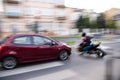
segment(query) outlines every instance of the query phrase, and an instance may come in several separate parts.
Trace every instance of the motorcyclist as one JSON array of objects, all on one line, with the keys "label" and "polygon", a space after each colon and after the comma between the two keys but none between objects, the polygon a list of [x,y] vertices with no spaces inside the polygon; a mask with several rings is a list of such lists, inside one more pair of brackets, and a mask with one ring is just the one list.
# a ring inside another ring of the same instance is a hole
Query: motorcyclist
[{"label": "motorcyclist", "polygon": [[85,32],[83,32],[82,35],[82,42],[81,40],[80,45],[83,49],[83,51],[89,52],[89,49],[94,46],[91,40],[92,37],[88,36],[87,37]]}]

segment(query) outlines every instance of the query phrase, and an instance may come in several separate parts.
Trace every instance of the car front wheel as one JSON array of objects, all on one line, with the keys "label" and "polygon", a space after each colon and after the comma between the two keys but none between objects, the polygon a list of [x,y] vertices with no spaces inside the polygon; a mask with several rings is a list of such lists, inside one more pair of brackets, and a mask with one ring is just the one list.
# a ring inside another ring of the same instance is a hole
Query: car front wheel
[{"label": "car front wheel", "polygon": [[17,66],[17,62],[16,58],[12,57],[5,57],[2,61],[2,67],[6,69],[12,69],[16,67]]},{"label": "car front wheel", "polygon": [[67,51],[66,50],[60,51],[59,56],[58,55],[59,59],[63,61],[68,59],[69,57],[69,55]]}]

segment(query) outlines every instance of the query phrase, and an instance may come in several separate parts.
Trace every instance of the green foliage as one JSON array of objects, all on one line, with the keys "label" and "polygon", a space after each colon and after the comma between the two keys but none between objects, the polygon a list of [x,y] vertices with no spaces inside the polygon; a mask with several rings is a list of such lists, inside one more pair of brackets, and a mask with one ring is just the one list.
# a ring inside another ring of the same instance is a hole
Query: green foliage
[{"label": "green foliage", "polygon": [[110,28],[116,28],[115,21],[113,20],[108,20],[107,23],[107,27]]},{"label": "green foliage", "polygon": [[93,29],[94,29],[98,28],[97,23],[96,21],[92,21],[90,24],[90,28]]},{"label": "green foliage", "polygon": [[76,26],[79,30],[80,32],[82,29],[84,24],[83,21],[83,16],[80,16],[78,20],[76,22]]},{"label": "green foliage", "polygon": [[69,45],[73,45],[77,42],[73,41],[69,41],[71,42],[67,42],[65,43]]},{"label": "green foliage", "polygon": [[90,21],[88,16],[84,17],[86,18],[83,18],[85,28],[89,28],[90,26]]},{"label": "green foliage", "polygon": [[90,21],[90,17],[88,16],[82,16],[82,14],[76,22],[76,26],[79,30],[80,31],[84,28],[89,28],[93,29],[100,28],[105,28],[103,29],[108,28],[116,28],[115,21],[114,20],[110,20],[106,21],[105,18],[104,14],[102,13],[100,13],[100,14],[95,21]]},{"label": "green foliage", "polygon": [[90,23],[89,18],[88,16],[82,17],[84,16],[80,16],[78,20],[76,22],[76,26],[79,30],[80,31],[84,28],[89,28],[90,27]]},{"label": "green foliage", "polygon": [[106,24],[105,15],[104,17],[103,13],[101,13],[100,16],[97,17],[97,24],[98,28],[106,28]]}]

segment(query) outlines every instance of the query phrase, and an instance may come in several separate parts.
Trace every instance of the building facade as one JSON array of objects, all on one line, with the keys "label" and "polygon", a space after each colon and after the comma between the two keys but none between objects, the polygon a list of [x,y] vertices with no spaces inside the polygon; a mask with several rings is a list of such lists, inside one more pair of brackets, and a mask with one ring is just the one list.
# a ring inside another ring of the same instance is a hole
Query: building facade
[{"label": "building facade", "polygon": [[37,20],[37,22],[38,28],[37,28],[39,32],[51,32],[51,34],[63,35],[67,35],[69,34],[71,29],[73,26],[73,24],[71,20],[70,21],[70,17],[73,11],[73,9],[68,7],[65,7],[64,2],[64,0],[5,0],[3,1],[4,7],[4,13],[2,21],[2,33],[4,36],[15,33],[26,33],[31,32],[31,26],[32,28]]},{"label": "building facade", "polygon": [[107,20],[114,20],[116,23],[117,28],[119,28],[120,30],[120,9],[118,8],[113,8],[104,12],[106,19]]},{"label": "building facade", "polygon": [[2,36],[1,32],[2,34],[2,29],[1,31],[2,28],[2,24],[1,26],[2,22],[2,16],[4,11],[3,4],[3,0],[1,0],[0,3],[0,38]]}]

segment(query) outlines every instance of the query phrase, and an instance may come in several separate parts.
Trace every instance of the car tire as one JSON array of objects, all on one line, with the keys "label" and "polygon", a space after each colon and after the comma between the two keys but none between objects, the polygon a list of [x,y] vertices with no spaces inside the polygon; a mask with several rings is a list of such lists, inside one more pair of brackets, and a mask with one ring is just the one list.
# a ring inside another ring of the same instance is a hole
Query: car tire
[{"label": "car tire", "polygon": [[12,69],[16,67],[18,63],[16,59],[17,58],[11,57],[5,57],[2,61],[2,67],[5,69]]},{"label": "car tire", "polygon": [[69,58],[69,55],[67,51],[66,50],[62,50],[61,52],[60,50],[59,57],[58,55],[59,60],[65,61],[66,60]]}]

